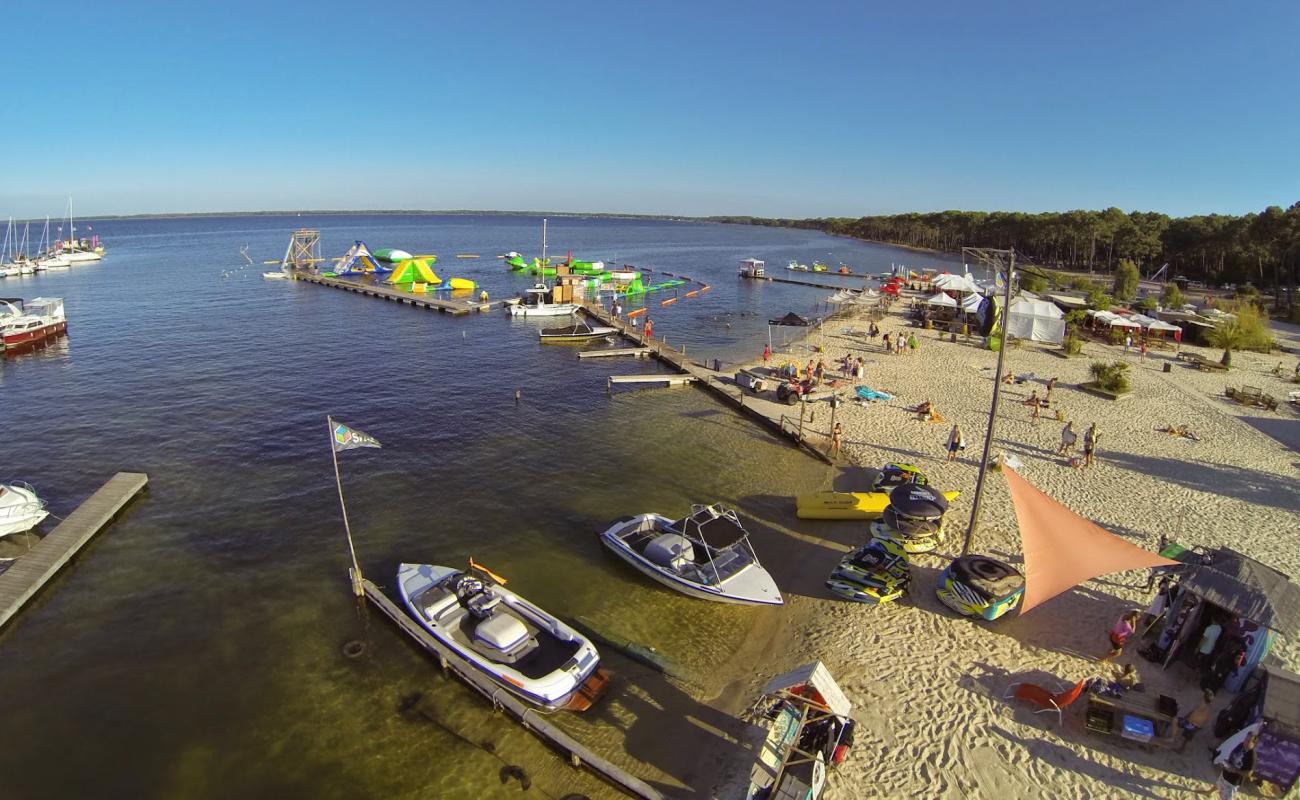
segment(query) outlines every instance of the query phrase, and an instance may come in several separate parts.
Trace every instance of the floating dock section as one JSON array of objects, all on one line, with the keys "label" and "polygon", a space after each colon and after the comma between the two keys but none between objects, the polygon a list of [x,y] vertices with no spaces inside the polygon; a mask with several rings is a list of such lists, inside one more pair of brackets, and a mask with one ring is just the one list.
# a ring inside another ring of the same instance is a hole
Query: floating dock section
[{"label": "floating dock section", "polygon": [[0,577],[0,628],[14,617],[65,564],[92,538],[109,524],[128,503],[144,490],[148,482],[148,476],[142,473],[119,472],[59,524],[52,533],[42,539],[28,552],[15,561]]},{"label": "floating dock section", "polygon": [[443,667],[453,672],[472,688],[491,701],[494,707],[502,709],[545,743],[561,752],[572,765],[584,767],[630,795],[647,800],[664,800],[663,795],[655,789],[582,745],[552,723],[542,714],[493,682],[436,639],[395,604],[372,582],[366,579],[363,583],[366,598],[394,622],[398,627],[427,651],[436,656]]},{"label": "floating dock section", "polygon": [[331,287],[419,307],[460,316],[474,312],[485,312],[502,305],[502,301],[480,301],[476,299],[462,298],[438,297],[436,291],[431,291],[426,294],[414,293],[379,284],[361,283],[357,281],[326,277],[310,272],[294,271],[290,273],[295,280]]}]

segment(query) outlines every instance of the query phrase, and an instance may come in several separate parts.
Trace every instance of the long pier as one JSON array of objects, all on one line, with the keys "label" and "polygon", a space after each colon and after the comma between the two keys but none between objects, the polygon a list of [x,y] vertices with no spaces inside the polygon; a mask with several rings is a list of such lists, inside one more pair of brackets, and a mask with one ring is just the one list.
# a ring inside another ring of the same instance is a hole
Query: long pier
[{"label": "long pier", "polygon": [[[745,274],[740,274],[741,278],[763,282],[769,282],[789,284],[807,287],[840,290],[857,288],[851,285],[825,283],[772,276],[759,277]],[[816,273],[818,274],[833,275],[846,279],[869,280],[863,275],[840,275],[836,273]],[[869,283],[863,283],[862,288],[869,288]]]},{"label": "long pier", "polygon": [[291,274],[295,280],[331,287],[419,307],[460,316],[475,312],[485,312],[502,305],[502,301],[482,301],[466,298],[438,298],[435,291],[422,295],[386,286],[328,277],[308,272],[292,271]]},{"label": "long pier", "polygon": [[572,765],[585,767],[631,796],[651,800],[664,800],[663,795],[648,784],[593,752],[554,725],[539,712],[493,682],[436,639],[397,606],[372,582],[364,579],[363,584],[366,598],[428,652],[436,656],[443,668],[451,671],[498,707],[504,710],[545,743],[563,753]]},{"label": "long pier", "polygon": [[6,625],[39,591],[86,543],[107,526],[128,503],[144,490],[148,482],[148,475],[141,473],[119,472],[60,523],[51,534],[45,537],[0,575],[0,626]]},{"label": "long pier", "polygon": [[[746,396],[742,388],[734,384],[731,373],[712,369],[689,360],[684,351],[669,347],[664,340],[647,338],[643,330],[614,317],[609,310],[596,303],[588,303],[582,306],[584,312],[604,325],[618,329],[621,335],[631,340],[640,348],[648,348],[651,355],[663,364],[679,373],[676,382],[690,382],[704,389],[745,415],[758,422],[819,460],[834,465],[843,463],[843,456],[831,456],[804,436],[804,426],[800,418],[790,419],[780,412],[783,407],[769,401]],[[611,376],[607,386],[625,382],[652,382],[653,376]],[[657,382],[673,385],[674,381],[665,376],[659,378]],[[809,424],[808,434],[816,433]]]}]

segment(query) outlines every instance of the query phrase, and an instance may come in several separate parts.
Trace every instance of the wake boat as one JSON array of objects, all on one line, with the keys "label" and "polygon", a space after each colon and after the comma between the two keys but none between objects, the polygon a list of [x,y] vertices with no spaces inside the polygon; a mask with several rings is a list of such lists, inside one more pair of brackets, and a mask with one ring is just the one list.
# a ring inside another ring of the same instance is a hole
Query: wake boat
[{"label": "wake boat", "polygon": [[603,543],[632,566],[657,581],[691,597],[736,604],[782,605],[784,601],[773,578],[761,565],[748,540],[748,535],[734,511],[716,504],[692,506],[691,515],[675,521],[652,512],[620,519],[600,535]]},{"label": "wake boat", "polygon": [[587,322],[575,317],[571,325],[561,327],[545,328],[538,333],[541,343],[559,344],[570,343],[584,343],[607,337],[611,338],[618,334],[618,329],[607,326],[593,326]]},{"label": "wake boat", "polygon": [[39,340],[66,330],[66,320],[64,315],[63,300],[59,298],[37,298],[25,303],[22,314],[15,316],[6,316],[0,324],[0,338],[5,346],[21,345]]},{"label": "wake boat", "polygon": [[26,532],[38,524],[48,516],[44,502],[37,495],[33,487],[23,482],[15,482],[7,484],[0,484],[0,536]]},{"label": "wake boat", "polygon": [[528,289],[524,298],[517,298],[507,302],[507,308],[512,316],[569,316],[578,310],[578,305],[571,303],[554,303],[549,300],[551,289],[542,282]]},{"label": "wake boat", "polygon": [[471,561],[467,570],[428,564],[400,564],[397,576],[400,595],[415,620],[439,641],[502,688],[545,710],[585,710],[608,685],[608,677],[599,667],[599,655],[593,644],[570,626],[503,587],[504,581]]}]

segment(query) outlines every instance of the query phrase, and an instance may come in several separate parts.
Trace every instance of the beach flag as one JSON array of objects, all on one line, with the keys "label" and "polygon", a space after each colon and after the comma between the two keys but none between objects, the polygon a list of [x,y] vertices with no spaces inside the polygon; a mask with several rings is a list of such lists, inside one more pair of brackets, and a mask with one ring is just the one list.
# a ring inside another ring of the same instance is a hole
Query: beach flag
[{"label": "beach flag", "polygon": [[1025,589],[1019,608],[1022,614],[1081,583],[1107,573],[1163,566],[1177,566],[1178,563],[1141,548],[1107,531],[1072,511],[1028,482],[1007,464],[1004,469],[1020,530],[1024,557]]},{"label": "beach flag", "polygon": [[360,431],[343,424],[336,422],[332,424],[334,451],[339,452],[351,449],[366,447],[380,448],[381,444],[373,437]]}]

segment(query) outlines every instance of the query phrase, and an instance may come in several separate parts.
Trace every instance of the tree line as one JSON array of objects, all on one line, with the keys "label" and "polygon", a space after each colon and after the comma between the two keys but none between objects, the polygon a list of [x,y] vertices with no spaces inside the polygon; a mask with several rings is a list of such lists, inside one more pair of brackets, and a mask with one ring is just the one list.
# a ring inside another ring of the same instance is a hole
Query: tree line
[{"label": "tree line", "polygon": [[1125,212],[1117,208],[1039,213],[960,211],[912,213],[854,218],[770,219],[751,217],[713,217],[713,221],[812,229],[879,242],[954,252],[965,246],[1012,248],[1031,262],[1066,269],[1110,273],[1121,260],[1131,260],[1147,276],[1169,263],[1168,278],[1178,275],[1216,285],[1224,283],[1253,284],[1262,288],[1295,287],[1300,281],[1300,201],[1287,209],[1272,205],[1261,212],[1237,216],[1213,214],[1174,218],[1157,212]]}]

